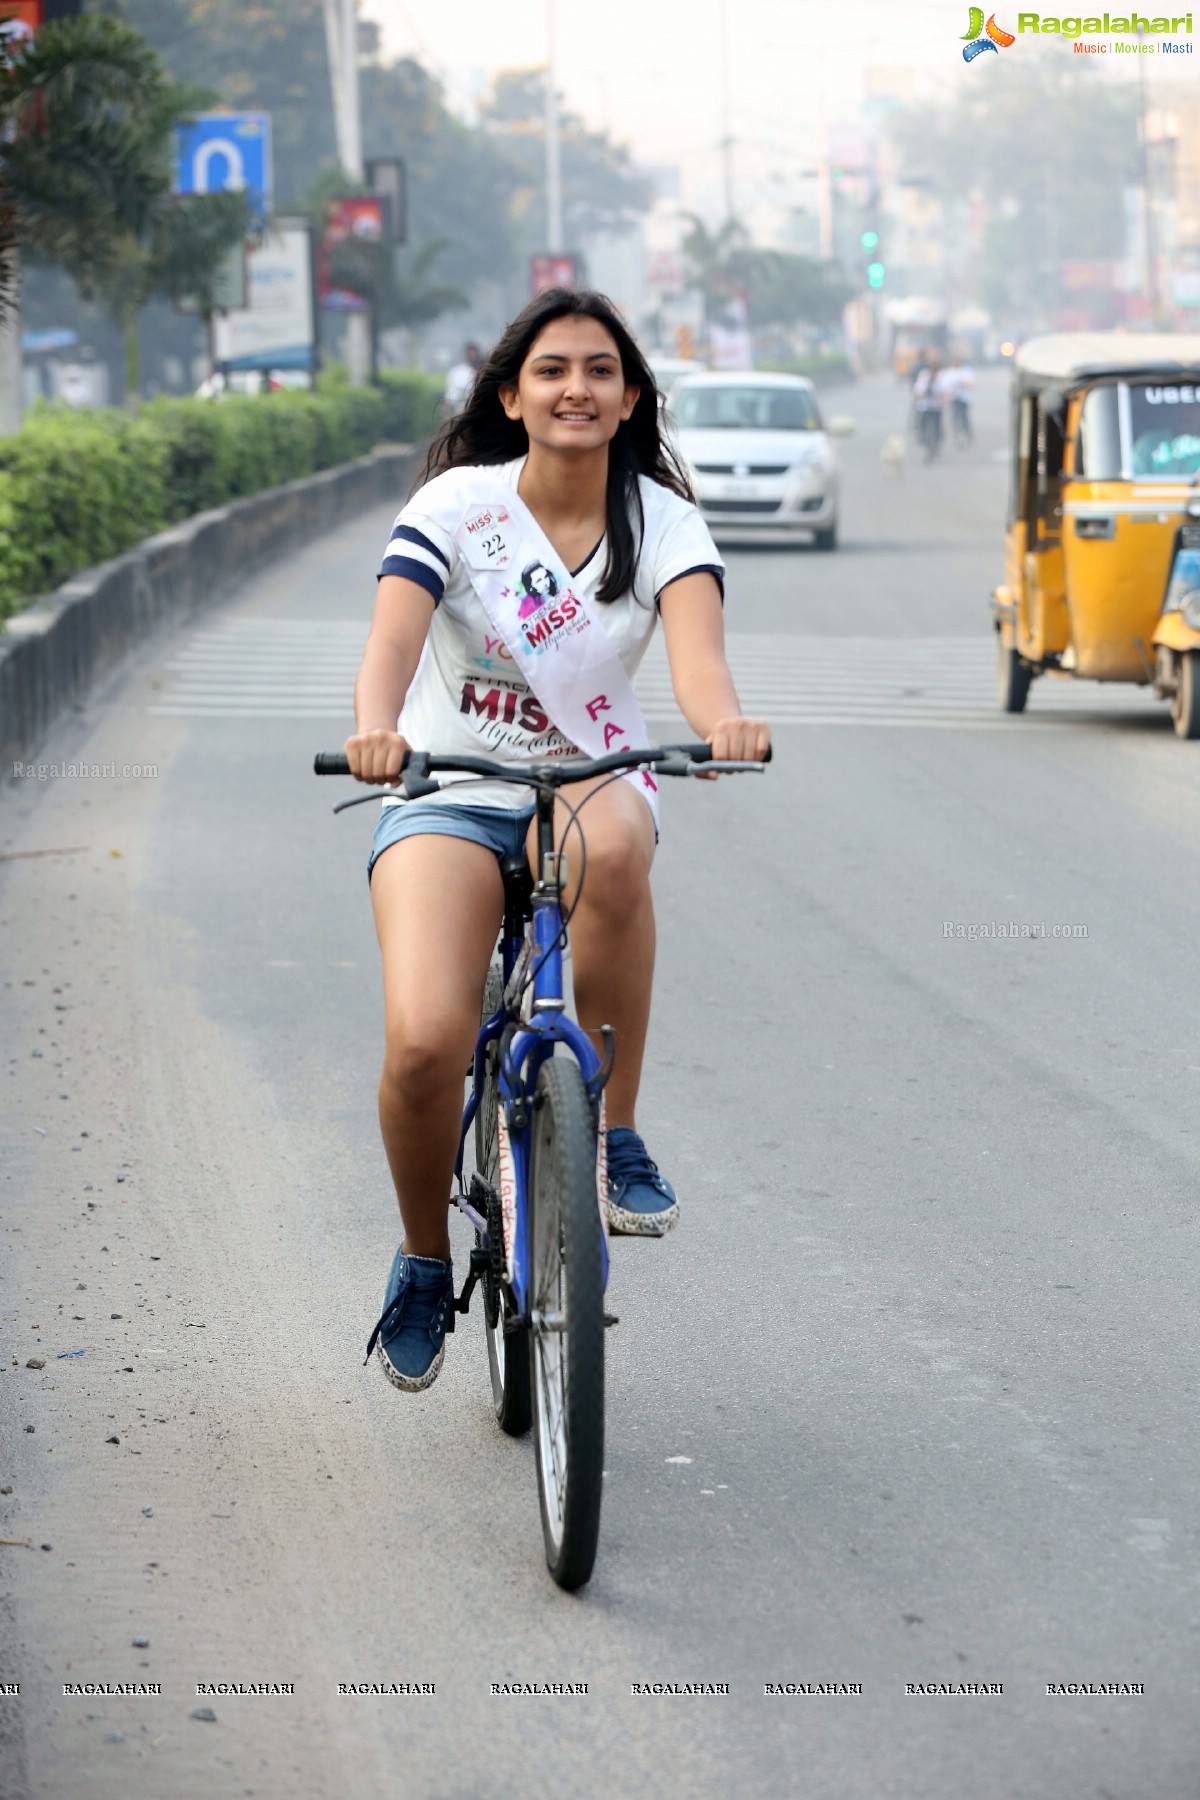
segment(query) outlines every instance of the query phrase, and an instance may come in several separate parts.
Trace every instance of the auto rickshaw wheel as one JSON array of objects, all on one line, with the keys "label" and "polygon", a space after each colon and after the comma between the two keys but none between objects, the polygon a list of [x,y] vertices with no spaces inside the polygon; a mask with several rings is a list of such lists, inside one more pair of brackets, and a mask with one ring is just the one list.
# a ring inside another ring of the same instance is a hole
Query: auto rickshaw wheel
[{"label": "auto rickshaw wheel", "polygon": [[1175,733],[1181,739],[1200,739],[1200,652],[1188,651],[1178,655],[1176,685],[1171,704],[1172,717]]},{"label": "auto rickshaw wheel", "polygon": [[998,658],[998,699],[1001,710],[1007,713],[1018,714],[1025,710],[1033,674],[1032,666],[1020,656],[1014,647],[1006,646],[1002,635],[997,632]]}]

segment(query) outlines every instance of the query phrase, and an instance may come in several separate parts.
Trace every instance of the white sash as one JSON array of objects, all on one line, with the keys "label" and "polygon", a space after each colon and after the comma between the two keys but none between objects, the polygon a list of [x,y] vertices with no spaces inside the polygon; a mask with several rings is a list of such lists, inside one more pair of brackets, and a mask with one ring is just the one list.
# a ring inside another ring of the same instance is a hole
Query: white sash
[{"label": "white sash", "polygon": [[[448,471],[438,481],[437,519],[453,537],[477,597],[527,683],[558,730],[588,757],[600,757],[613,750],[647,748],[649,740],[641,710],[618,652],[590,604],[572,589],[572,578],[516,490],[496,470],[472,468]],[[650,808],[657,833],[659,822],[657,783],[649,769],[626,773]]]}]

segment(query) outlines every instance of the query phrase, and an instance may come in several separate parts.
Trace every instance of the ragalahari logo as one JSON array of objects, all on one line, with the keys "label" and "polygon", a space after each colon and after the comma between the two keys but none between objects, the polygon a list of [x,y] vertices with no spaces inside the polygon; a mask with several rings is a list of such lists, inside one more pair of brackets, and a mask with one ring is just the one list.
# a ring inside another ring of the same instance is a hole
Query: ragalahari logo
[{"label": "ragalahari logo", "polygon": [[983,8],[979,6],[971,6],[969,10],[969,30],[964,36],[963,58],[968,64],[982,53],[1012,46],[1015,41],[1014,35],[1007,32],[996,23],[994,14],[987,18],[985,28]]}]

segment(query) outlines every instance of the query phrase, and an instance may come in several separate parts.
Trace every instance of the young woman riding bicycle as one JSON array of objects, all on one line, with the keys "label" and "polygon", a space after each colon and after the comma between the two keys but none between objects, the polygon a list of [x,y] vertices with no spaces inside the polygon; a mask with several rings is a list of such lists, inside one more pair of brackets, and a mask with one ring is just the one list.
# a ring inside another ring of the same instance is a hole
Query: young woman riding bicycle
[{"label": "young woman riding bicycle", "polygon": [[[425,462],[425,481],[399,515],[383,560],[373,620],[355,688],[356,732],[344,744],[351,771],[363,783],[395,782],[405,750],[497,756],[515,766],[550,757],[621,744],[619,715],[639,718],[629,685],[661,614],[675,697],[686,720],[719,759],[763,759],[771,738],[765,722],[743,718],[723,647],[722,563],[661,428],[652,373],[619,316],[602,295],[553,290],[536,298],[509,327],[481,368],[463,411],[442,428]],[[459,1138],[463,1078],[478,1030],[481,998],[504,907],[500,861],[525,849],[533,805],[528,789],[478,783],[411,802],[384,801],[368,871],[385,984],[386,1048],[379,1092],[380,1124],[405,1231],[388,1276],[377,1354],[390,1381],[406,1391],[427,1388],[441,1368],[452,1285],[447,1205]],[[610,1231],[661,1237],[678,1219],[678,1203],[636,1130],[635,1110],[650,1009],[656,934],[649,878],[657,839],[656,796],[645,776],[571,790],[586,840],[586,882],[576,894],[581,858],[571,858],[572,956],[576,1013],[599,1046],[599,1026],[612,1025],[618,1054],[606,1092]],[[564,678],[566,639],[599,626],[608,672],[600,695],[590,677]],[[524,554],[510,571],[487,567],[488,521],[498,516],[521,537]],[[563,594],[542,556],[570,574]]]}]

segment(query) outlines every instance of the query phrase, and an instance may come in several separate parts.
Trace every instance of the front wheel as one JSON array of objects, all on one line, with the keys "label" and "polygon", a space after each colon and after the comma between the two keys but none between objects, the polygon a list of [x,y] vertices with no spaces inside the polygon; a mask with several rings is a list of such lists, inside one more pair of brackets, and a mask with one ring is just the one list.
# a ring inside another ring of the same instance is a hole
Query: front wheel
[{"label": "front wheel", "polygon": [[1014,646],[1006,646],[1002,634],[997,632],[998,657],[997,678],[998,699],[1001,710],[1007,713],[1018,714],[1024,711],[1028,697],[1033,672],[1030,664],[1020,657]]},{"label": "front wheel", "polygon": [[530,1366],[535,1408],[535,1439],[539,1491],[547,1564],[556,1583],[569,1591],[584,1585],[592,1572],[598,1540],[603,1475],[605,1330],[600,1216],[597,1202],[595,1122],[578,1065],[560,1055],[544,1062],[537,1081],[530,1175]]},{"label": "front wheel", "polygon": [[[489,1210],[488,1231],[489,1266],[483,1281],[485,1328],[494,1415],[503,1432],[519,1437],[529,1430],[532,1420],[529,1360],[518,1338],[504,1333],[504,1322],[512,1314],[503,1289],[504,1257],[498,1200]],[[499,1089],[498,1082],[499,1039],[489,1045],[485,1061],[483,1088],[475,1120],[477,1170],[497,1197],[500,1184],[498,1118]],[[489,1019],[502,1005],[504,984],[500,968],[494,964],[489,971],[483,999],[482,1021]]]},{"label": "front wheel", "polygon": [[836,519],[827,527],[817,529],[814,533],[814,548],[819,551],[827,552],[835,549],[837,544],[837,523]]},{"label": "front wheel", "polygon": [[1175,692],[1172,697],[1172,719],[1176,735],[1183,740],[1200,738],[1200,652],[1188,651],[1178,656]]}]

